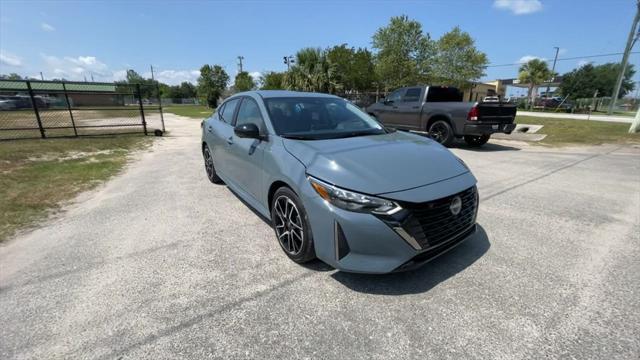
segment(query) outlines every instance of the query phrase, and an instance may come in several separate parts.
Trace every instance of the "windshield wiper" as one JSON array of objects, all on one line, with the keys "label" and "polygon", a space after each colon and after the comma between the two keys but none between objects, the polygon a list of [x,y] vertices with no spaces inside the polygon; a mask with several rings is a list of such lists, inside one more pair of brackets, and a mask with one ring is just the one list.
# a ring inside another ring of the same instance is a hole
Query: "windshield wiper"
[{"label": "windshield wiper", "polygon": [[381,131],[365,131],[353,132],[342,134],[341,134],[335,138],[346,138],[362,136],[376,135],[380,135],[385,133],[384,129]]},{"label": "windshield wiper", "polygon": [[316,140],[316,138],[312,136],[307,135],[289,134],[281,134],[280,136],[287,139],[302,140]]}]

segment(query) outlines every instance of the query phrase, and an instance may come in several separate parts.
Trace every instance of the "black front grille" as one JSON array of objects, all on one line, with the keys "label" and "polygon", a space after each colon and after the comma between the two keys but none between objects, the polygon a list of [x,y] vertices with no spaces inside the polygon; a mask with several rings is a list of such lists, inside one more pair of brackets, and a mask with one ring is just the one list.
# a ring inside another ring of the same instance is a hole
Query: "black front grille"
[{"label": "black front grille", "polygon": [[[462,192],[443,198],[423,203],[404,203],[400,205],[409,211],[410,215],[402,222],[402,226],[407,233],[414,237],[421,246],[424,249],[436,246],[453,238],[467,230],[475,223],[477,204],[477,190],[475,186]],[[460,197],[462,204],[460,212],[455,216],[450,209],[454,197]]]}]

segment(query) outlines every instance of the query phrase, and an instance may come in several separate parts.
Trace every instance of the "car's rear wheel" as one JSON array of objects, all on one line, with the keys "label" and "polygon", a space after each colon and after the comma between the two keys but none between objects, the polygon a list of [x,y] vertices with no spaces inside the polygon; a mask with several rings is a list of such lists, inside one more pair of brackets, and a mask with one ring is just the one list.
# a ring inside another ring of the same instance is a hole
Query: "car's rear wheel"
[{"label": "car's rear wheel", "polygon": [[490,138],[490,135],[486,135],[474,136],[467,135],[463,137],[465,138],[464,139],[467,144],[472,147],[479,147],[487,143]]},{"label": "car's rear wheel", "polygon": [[296,194],[290,189],[286,187],[281,187],[275,192],[271,206],[271,214],[273,227],[278,241],[285,254],[296,263],[305,263],[315,258],[315,253],[312,235],[310,230],[308,218],[305,210]]},{"label": "car's rear wheel", "polygon": [[429,128],[429,136],[441,144],[445,146],[449,146],[454,142],[454,137],[453,130],[448,122],[444,120],[438,120],[433,123]]},{"label": "car's rear wheel", "polygon": [[219,184],[223,182],[221,178],[217,175],[214,164],[212,155],[209,148],[206,144],[203,148],[203,155],[205,166],[206,173],[208,178],[211,182],[215,184]]}]

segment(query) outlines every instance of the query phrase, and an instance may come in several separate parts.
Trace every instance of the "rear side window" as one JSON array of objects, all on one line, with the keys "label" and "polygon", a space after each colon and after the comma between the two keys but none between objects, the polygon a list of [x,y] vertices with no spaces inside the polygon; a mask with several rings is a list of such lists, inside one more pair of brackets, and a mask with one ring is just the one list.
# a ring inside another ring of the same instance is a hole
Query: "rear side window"
[{"label": "rear side window", "polygon": [[421,90],[423,89],[419,88],[409,88],[403,98],[403,102],[419,102],[420,100]]},{"label": "rear side window", "polygon": [[461,102],[463,99],[463,94],[456,88],[450,87],[446,87],[437,86],[433,87],[428,87],[427,102]]},{"label": "rear side window", "polygon": [[231,123],[233,120],[233,115],[238,104],[240,99],[233,99],[223,104],[223,108],[219,114],[219,116],[221,120],[227,123]]},{"label": "rear side window", "polygon": [[262,118],[260,110],[257,103],[251,98],[244,98],[241,104],[237,114],[235,126],[252,123],[259,127],[261,134],[265,132],[264,122]]}]

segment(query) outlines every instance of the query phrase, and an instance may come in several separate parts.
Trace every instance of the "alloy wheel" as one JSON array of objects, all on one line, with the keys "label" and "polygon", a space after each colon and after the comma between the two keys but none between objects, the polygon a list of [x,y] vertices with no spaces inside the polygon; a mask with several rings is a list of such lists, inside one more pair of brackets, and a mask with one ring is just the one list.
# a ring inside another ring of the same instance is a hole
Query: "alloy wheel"
[{"label": "alloy wheel", "polygon": [[445,126],[445,125],[439,123],[435,123],[431,128],[429,134],[433,139],[440,143],[448,136],[448,130]]},{"label": "alloy wheel", "polygon": [[274,203],[275,221],[275,229],[278,240],[285,251],[291,255],[297,255],[302,250],[304,239],[304,226],[298,209],[294,202],[288,197],[283,195],[277,198]]},{"label": "alloy wheel", "polygon": [[207,175],[210,180],[213,180],[215,173],[215,171],[212,157],[210,151],[208,147],[205,147],[204,153],[205,167]]}]

